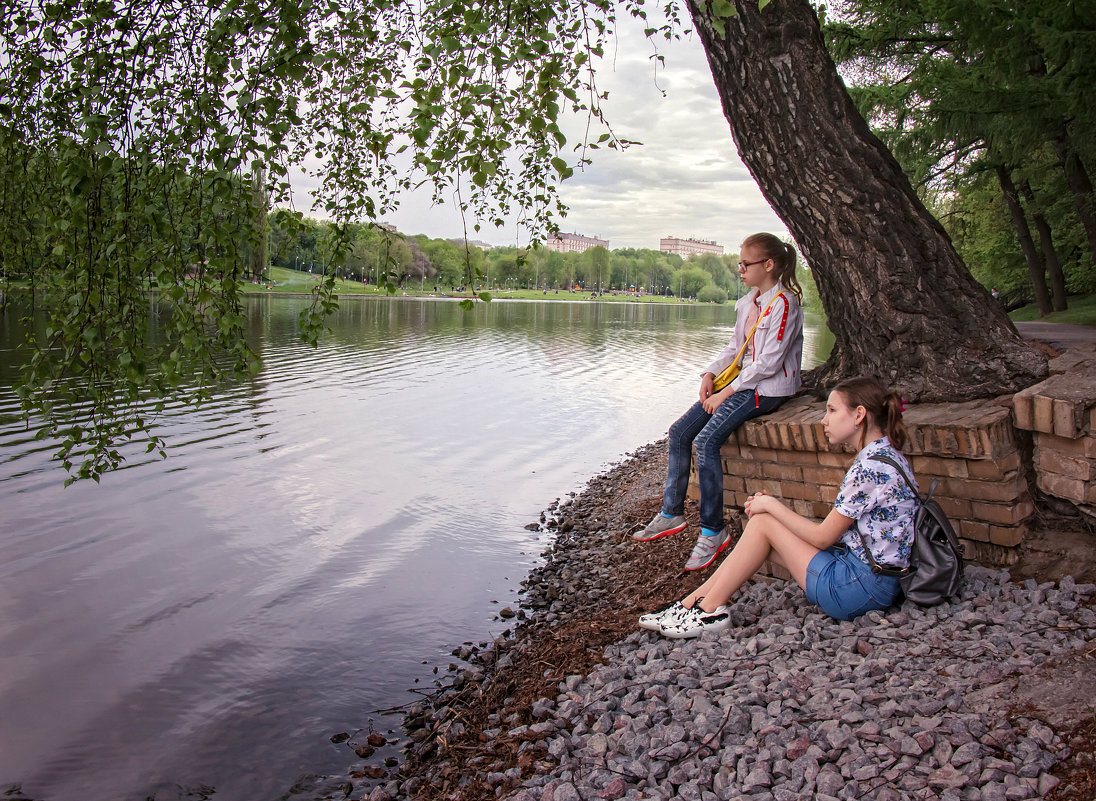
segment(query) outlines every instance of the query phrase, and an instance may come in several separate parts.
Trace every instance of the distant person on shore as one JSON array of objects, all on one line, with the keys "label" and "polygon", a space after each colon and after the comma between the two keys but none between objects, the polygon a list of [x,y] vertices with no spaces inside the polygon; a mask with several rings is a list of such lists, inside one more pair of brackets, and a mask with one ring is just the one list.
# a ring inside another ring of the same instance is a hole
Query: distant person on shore
[{"label": "distant person on shore", "polygon": [[[732,535],[724,529],[722,464],[719,450],[732,432],[749,419],[774,411],[801,388],[800,370],[803,344],[801,289],[795,277],[795,249],[772,234],[760,233],[749,236],[741,245],[738,268],[741,279],[752,290],[737,302],[734,337],[720,355],[702,372],[698,401],[669,428],[669,464],[661,511],[643,529],[632,536],[637,541],[649,541],[685,530],[684,510],[692,447],[695,440],[700,491],[700,534],[684,569],[697,570],[709,566],[729,543]],[[726,388],[714,392],[713,381],[741,354],[741,372]]]},{"label": "distant person on shore", "polygon": [[661,612],[640,617],[640,626],[672,638],[692,638],[707,630],[720,631],[731,624],[727,600],[769,559],[787,569],[806,593],[807,600],[835,619],[850,620],[872,610],[883,610],[897,601],[901,592],[898,577],[873,574],[864,551],[869,547],[876,564],[901,569],[908,566],[914,534],[913,520],[916,509],[916,494],[893,466],[872,457],[885,456],[901,465],[907,476],[913,473],[900,450],[907,441],[900,398],[873,378],[854,378],[839,383],[830,393],[822,423],[830,445],[857,447],[858,452],[841,485],[833,509],[820,524],[798,514],[777,499],[762,492],[750,496],[745,506],[748,522],[740,540],[710,578],[695,591]]}]

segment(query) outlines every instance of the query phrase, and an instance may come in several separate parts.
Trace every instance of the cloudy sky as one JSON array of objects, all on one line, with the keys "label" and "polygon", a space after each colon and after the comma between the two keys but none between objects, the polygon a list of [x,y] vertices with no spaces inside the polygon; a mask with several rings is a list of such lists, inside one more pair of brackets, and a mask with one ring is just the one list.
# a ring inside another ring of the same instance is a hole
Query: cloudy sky
[{"label": "cloudy sky", "polygon": [[[691,35],[678,42],[659,41],[659,50],[666,58],[662,68],[648,58],[654,48],[643,37],[639,26],[622,19],[623,28],[614,47],[611,43],[598,71],[600,87],[609,91],[605,114],[618,136],[643,142],[622,151],[604,149],[592,152],[593,164],[561,184],[561,196],[571,210],[559,228],[609,240],[611,248],[632,247],[657,249],[662,236],[676,236],[713,240],[725,246],[725,252],[736,252],[741,241],[755,231],[769,231],[782,236],[787,232],[760,193],[737,154],[698,38]],[[427,192],[406,196],[399,211],[385,218],[404,233],[450,238],[463,236],[459,215],[449,206],[432,206]],[[528,236],[515,225],[499,229],[485,227],[471,237],[497,245],[525,245]],[[567,135],[571,141],[579,134],[585,121],[576,121]],[[309,202],[298,200],[296,208],[307,209]],[[308,181],[294,182],[302,190]]]}]

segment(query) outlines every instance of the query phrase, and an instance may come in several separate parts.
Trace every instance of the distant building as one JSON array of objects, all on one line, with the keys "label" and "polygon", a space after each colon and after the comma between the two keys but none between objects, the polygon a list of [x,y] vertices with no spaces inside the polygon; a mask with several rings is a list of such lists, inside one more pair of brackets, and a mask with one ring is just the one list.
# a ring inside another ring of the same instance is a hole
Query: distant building
[{"label": "distant building", "polygon": [[459,247],[463,247],[466,245],[476,247],[485,250],[489,250],[494,247],[492,244],[478,240],[472,240],[459,238],[449,240],[451,243]]},{"label": "distant building", "polygon": [[574,252],[579,253],[596,246],[609,247],[609,241],[594,237],[582,235],[575,233],[561,233],[555,236],[550,236],[541,244],[547,249],[559,252]]},{"label": "distant building", "polygon": [[694,254],[713,254],[721,257],[724,252],[723,246],[711,241],[688,238],[665,237],[660,240],[660,251],[675,254],[685,258]]}]

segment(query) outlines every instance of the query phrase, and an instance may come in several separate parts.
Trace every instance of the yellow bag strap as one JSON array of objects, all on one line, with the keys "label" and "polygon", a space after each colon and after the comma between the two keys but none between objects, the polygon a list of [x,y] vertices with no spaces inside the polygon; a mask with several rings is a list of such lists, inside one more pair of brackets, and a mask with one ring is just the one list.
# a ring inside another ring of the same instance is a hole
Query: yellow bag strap
[{"label": "yellow bag strap", "polygon": [[764,312],[759,314],[750,332],[746,338],[740,350],[737,354],[734,361],[726,368],[724,368],[724,372],[731,367],[739,363],[743,356],[745,351],[753,337],[760,322],[760,320],[768,314],[776,300],[784,294],[783,290],[773,297],[767,306]]}]

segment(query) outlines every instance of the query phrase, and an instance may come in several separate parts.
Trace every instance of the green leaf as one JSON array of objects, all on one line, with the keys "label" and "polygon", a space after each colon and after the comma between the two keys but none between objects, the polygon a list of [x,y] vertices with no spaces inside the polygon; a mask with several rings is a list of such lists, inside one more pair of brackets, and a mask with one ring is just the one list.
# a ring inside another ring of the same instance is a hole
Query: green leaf
[{"label": "green leaf", "polygon": [[716,18],[727,19],[735,17],[738,13],[736,8],[731,0],[712,0],[711,5],[711,15]]}]

